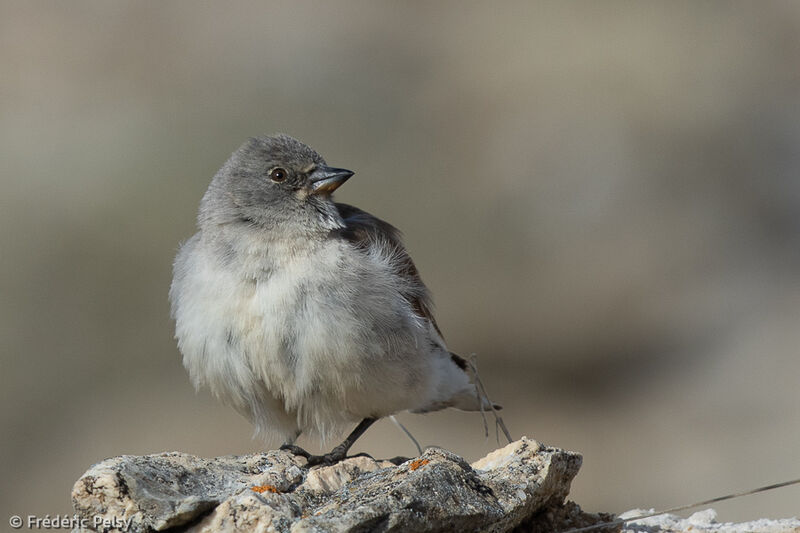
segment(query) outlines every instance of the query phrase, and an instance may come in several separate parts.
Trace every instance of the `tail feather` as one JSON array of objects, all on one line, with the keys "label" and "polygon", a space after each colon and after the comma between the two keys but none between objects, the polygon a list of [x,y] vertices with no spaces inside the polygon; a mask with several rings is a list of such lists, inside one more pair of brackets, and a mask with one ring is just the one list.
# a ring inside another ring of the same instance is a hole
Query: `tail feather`
[{"label": "tail feather", "polygon": [[453,403],[452,407],[462,410],[467,411],[501,410],[502,406],[491,401],[482,386],[479,386],[479,381],[477,373],[477,369],[474,364],[457,354],[449,352],[452,361],[463,371],[468,375],[470,382],[473,386],[472,390],[464,392],[453,398]]},{"label": "tail feather", "polygon": [[478,375],[477,368],[473,361],[469,361],[458,355],[451,352],[450,354],[453,361],[468,374],[471,383],[475,389],[475,393],[472,397],[473,401],[473,405],[479,405],[479,409],[465,409],[458,405],[454,406],[460,409],[480,411],[483,418],[486,435],[488,436],[488,426],[485,415],[485,411],[488,410],[494,415],[496,432],[499,443],[499,431],[501,430],[510,444],[513,440],[502,418],[497,412],[503,408],[499,405],[491,402],[481,381]]}]

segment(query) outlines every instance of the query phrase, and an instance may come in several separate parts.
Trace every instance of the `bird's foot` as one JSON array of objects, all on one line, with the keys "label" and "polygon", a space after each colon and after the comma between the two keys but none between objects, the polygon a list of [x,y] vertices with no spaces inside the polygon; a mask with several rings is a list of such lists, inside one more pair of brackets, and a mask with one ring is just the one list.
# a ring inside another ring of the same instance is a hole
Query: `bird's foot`
[{"label": "bird's foot", "polygon": [[293,444],[284,444],[280,449],[307,458],[306,468],[318,465],[324,465],[328,466],[333,465],[341,461],[347,457],[347,453],[354,443],[373,423],[377,421],[377,418],[364,418],[358,425],[347,437],[343,442],[324,455],[312,455],[303,449]]},{"label": "bird's foot", "polygon": [[333,449],[331,452],[321,455],[314,455],[300,447],[292,444],[285,444],[280,447],[280,450],[289,452],[297,456],[304,457],[307,461],[306,467],[310,467],[320,465],[331,466],[341,461],[346,458],[347,450],[338,447]]},{"label": "bird's foot", "polygon": [[307,466],[311,467],[319,465],[331,466],[345,459],[347,451],[346,449],[341,449],[337,447],[330,452],[322,455],[310,455],[307,459]]},{"label": "bird's foot", "polygon": [[288,451],[294,455],[303,457],[307,459],[313,456],[301,447],[291,444],[283,444],[279,449],[282,451]]},{"label": "bird's foot", "polygon": [[[339,447],[335,448],[329,453],[321,455],[313,455],[301,447],[291,444],[285,444],[280,447],[280,450],[289,452],[297,456],[301,456],[307,460],[306,466],[309,467],[320,465],[331,466],[347,458],[346,454],[347,450],[342,449]],[[393,464],[399,465],[411,459],[407,457],[399,456],[385,460]],[[374,460],[372,456],[366,453],[360,453],[351,457],[367,457]]]}]

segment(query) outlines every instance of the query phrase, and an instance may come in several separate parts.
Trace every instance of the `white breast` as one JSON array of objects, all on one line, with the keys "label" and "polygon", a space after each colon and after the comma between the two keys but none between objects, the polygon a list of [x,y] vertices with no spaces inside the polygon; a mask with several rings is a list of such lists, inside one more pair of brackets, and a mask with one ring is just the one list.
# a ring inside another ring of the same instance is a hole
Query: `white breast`
[{"label": "white breast", "polygon": [[379,416],[416,407],[430,392],[430,366],[425,328],[413,319],[406,302],[397,296],[396,279],[380,264],[381,258],[353,252],[344,241],[329,240],[310,247],[277,250],[278,242],[266,247],[262,240],[242,240],[226,259],[196,235],[179,252],[171,295],[176,323],[176,335],[189,373],[197,386],[207,385],[213,393],[252,419],[261,430],[296,431],[288,426],[325,434],[342,424],[368,416]]}]

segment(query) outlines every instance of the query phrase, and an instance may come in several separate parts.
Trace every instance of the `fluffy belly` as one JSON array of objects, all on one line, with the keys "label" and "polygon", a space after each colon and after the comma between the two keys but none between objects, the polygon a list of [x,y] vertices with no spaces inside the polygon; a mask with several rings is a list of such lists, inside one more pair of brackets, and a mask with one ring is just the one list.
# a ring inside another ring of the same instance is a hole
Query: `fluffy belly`
[{"label": "fluffy belly", "polygon": [[[297,412],[302,425],[318,425],[320,420],[336,420],[351,421],[368,416],[380,416],[408,408],[425,384],[420,368],[419,330],[409,318],[404,301],[387,297],[374,289],[374,285],[363,283],[358,291],[342,289],[354,285],[317,275],[298,278],[296,272],[288,272],[284,275],[275,275],[267,282],[259,282],[251,297],[247,323],[243,330],[242,353],[260,382],[283,401],[287,411]],[[398,391],[397,383],[404,384],[394,396],[388,391]]]},{"label": "fluffy belly", "polygon": [[[431,361],[427,337],[395,284],[396,280],[371,259],[330,245],[311,254],[295,254],[291,263],[279,265],[265,264],[263,254],[241,254],[251,261],[224,265],[210,259],[178,281],[184,289],[175,309],[176,331],[184,362],[196,386],[204,386],[251,419],[262,433],[275,430],[287,436],[298,430],[327,434],[341,426],[369,416],[382,416],[406,409],[416,409],[431,391]],[[193,253],[203,253],[199,245]]]}]

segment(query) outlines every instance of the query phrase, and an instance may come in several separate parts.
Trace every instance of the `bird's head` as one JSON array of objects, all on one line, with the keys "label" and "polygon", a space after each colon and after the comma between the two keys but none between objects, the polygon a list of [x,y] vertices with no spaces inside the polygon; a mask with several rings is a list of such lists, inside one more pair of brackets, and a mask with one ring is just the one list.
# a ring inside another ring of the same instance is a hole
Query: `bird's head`
[{"label": "bird's head", "polygon": [[199,218],[201,225],[234,223],[239,222],[271,229],[292,229],[302,231],[328,230],[340,227],[341,221],[330,194],[353,175],[352,171],[328,166],[323,158],[310,147],[287,135],[279,134],[273,136],[250,138],[235,152],[214,177],[202,201]]}]

